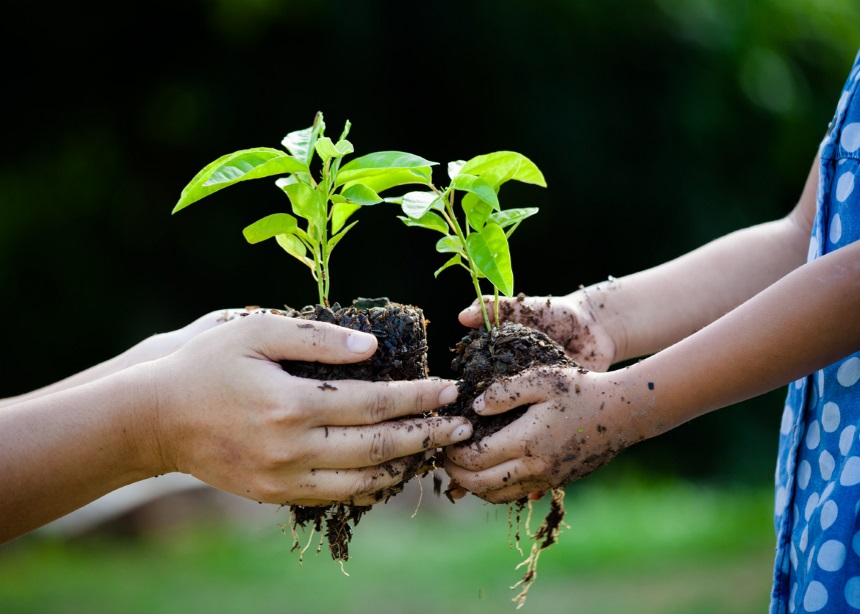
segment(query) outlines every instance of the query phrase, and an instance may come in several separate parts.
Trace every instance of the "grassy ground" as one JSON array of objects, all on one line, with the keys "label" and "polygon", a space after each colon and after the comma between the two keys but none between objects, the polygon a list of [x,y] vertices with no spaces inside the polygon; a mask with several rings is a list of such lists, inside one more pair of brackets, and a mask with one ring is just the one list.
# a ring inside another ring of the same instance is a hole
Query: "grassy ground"
[{"label": "grassy ground", "polygon": [[[68,541],[34,534],[0,548],[0,611],[9,613],[46,612],[191,612],[228,613],[236,612],[471,613],[517,611],[510,588],[523,574],[516,567],[523,557],[509,542],[507,507],[484,505],[474,497],[453,505],[426,493],[414,517],[419,495],[413,488],[368,513],[357,527],[344,573],[326,552],[318,556],[308,549],[301,567],[277,524],[288,519],[285,510],[253,504],[241,523],[202,523],[141,539],[91,538]],[[678,484],[649,484],[638,482],[580,484],[568,487],[566,528],[559,542],[542,554],[536,580],[520,612],[708,614],[762,613],[767,608],[773,549],[770,489],[735,491]],[[532,530],[547,508],[543,501],[534,508]]]}]

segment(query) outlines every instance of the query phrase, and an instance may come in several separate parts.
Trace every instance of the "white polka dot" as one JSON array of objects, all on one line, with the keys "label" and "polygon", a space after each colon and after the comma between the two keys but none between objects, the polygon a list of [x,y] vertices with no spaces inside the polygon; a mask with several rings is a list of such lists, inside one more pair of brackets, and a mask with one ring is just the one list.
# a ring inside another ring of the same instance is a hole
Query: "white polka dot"
[{"label": "white polka dot", "polygon": [[837,370],[837,380],[839,384],[845,387],[849,387],[855,384],[860,378],[860,358],[854,356],[844,361]]},{"label": "white polka dot", "polygon": [[776,492],[775,503],[775,516],[781,516],[785,510],[787,502],[787,492],[785,487],[780,486]]},{"label": "white polka dot", "polygon": [[801,534],[800,541],[798,545],[800,551],[805,553],[808,543],[808,526],[803,529]]},{"label": "white polka dot", "polygon": [[806,489],[809,483],[811,475],[811,465],[807,460],[803,460],[798,466],[797,475],[797,482],[798,486],[802,489]]},{"label": "white polka dot", "polygon": [[[810,242],[808,251],[807,260],[812,260],[818,255],[819,247],[820,242],[816,234],[813,234],[810,239]],[[800,388],[800,384],[796,382],[797,388]],[[802,382],[799,379],[798,382]]]},{"label": "white polka dot", "polygon": [[794,416],[793,411],[790,405],[786,404],[784,408],[780,430],[783,435],[788,435],[790,432],[794,422]]},{"label": "white polka dot", "polygon": [[860,457],[856,456],[851,456],[846,461],[842,470],[839,481],[842,486],[852,486],[860,483]]},{"label": "white polka dot", "polygon": [[837,112],[842,112],[846,106],[850,91],[844,91],[841,96],[837,106]]},{"label": "white polka dot", "polygon": [[795,582],[792,588],[789,603],[789,612],[794,612],[796,608],[796,597],[798,588],[798,584]]},{"label": "white polka dot", "polygon": [[860,609],[860,577],[851,577],[846,583],[844,591],[844,597],[849,606]]},{"label": "white polka dot", "polygon": [[818,389],[819,397],[823,397],[824,393],[824,371],[820,369],[817,373],[818,385]]},{"label": "white polka dot", "polygon": [[831,481],[822,493],[819,501],[819,505],[828,499],[834,490],[835,484]]},{"label": "white polka dot", "polygon": [[822,410],[822,417],[821,422],[823,427],[826,432],[833,432],[838,428],[841,417],[839,406],[832,402],[826,402]]},{"label": "white polka dot", "polygon": [[852,548],[857,555],[860,556],[860,531],[853,536],[852,541]]},{"label": "white polka dot", "polygon": [[790,547],[790,557],[792,566],[796,571],[798,562],[798,557],[796,549],[793,542]]},{"label": "white polka dot", "polygon": [[829,237],[831,244],[836,244],[840,241],[842,234],[842,226],[840,214],[836,213],[831,220],[829,235]]},{"label": "white polka dot", "polygon": [[[797,526],[800,520],[800,514],[799,509],[797,504],[795,503],[793,507],[793,517],[792,515],[793,521],[792,530],[796,529]],[[860,505],[860,501],[858,501],[858,505]]]},{"label": "white polka dot", "polygon": [[822,545],[817,558],[818,566],[823,570],[832,572],[840,570],[844,563],[846,555],[846,548],[842,542],[835,540],[829,540]]},{"label": "white polka dot", "polygon": [[840,452],[843,456],[847,455],[853,442],[855,430],[855,426],[851,425],[845,428],[840,436],[839,445]]},{"label": "white polka dot", "polygon": [[854,122],[843,126],[840,143],[847,152],[853,152],[860,148],[860,123]]},{"label": "white polka dot", "polygon": [[832,473],[835,467],[835,462],[833,456],[826,450],[824,450],[819,457],[819,469],[822,477],[825,481],[829,481],[832,475]]},{"label": "white polka dot", "polygon": [[812,493],[807,501],[804,517],[808,522],[811,517],[814,511],[817,506],[819,501],[819,497],[818,493]]},{"label": "white polka dot", "polygon": [[810,551],[809,555],[807,559],[807,572],[811,571],[813,561],[815,560],[815,553],[816,549],[814,545],[813,547]]},{"label": "white polka dot", "polygon": [[816,448],[820,442],[820,426],[817,420],[810,423],[806,435],[806,444],[807,448],[811,450]]},{"label": "white polka dot", "polygon": [[837,181],[836,192],[836,197],[839,202],[844,202],[850,195],[854,187],[854,175],[850,171],[842,174]]},{"label": "white polka dot", "polygon": [[822,530],[825,530],[833,524],[838,516],[838,505],[833,501],[826,501],[822,508],[822,511],[820,517],[821,526]]},{"label": "white polka dot", "polygon": [[819,611],[825,607],[828,601],[828,594],[826,589],[822,583],[817,581],[811,581],[808,586],[803,601],[803,607],[809,612],[815,612]]}]

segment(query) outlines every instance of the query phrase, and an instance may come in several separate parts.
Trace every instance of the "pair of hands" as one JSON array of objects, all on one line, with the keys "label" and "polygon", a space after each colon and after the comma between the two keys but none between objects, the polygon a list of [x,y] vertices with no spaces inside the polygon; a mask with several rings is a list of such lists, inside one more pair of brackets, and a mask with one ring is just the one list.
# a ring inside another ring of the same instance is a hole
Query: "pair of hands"
[{"label": "pair of hands", "polygon": [[[525,414],[493,435],[468,445],[455,445],[445,449],[445,468],[452,481],[449,493],[454,498],[463,497],[469,491],[490,503],[504,503],[524,497],[539,498],[548,490],[581,478],[607,463],[623,449],[645,438],[644,431],[623,392],[618,378],[605,372],[615,360],[615,342],[598,316],[603,305],[594,305],[586,289],[562,297],[522,297],[502,300],[499,319],[517,322],[545,333],[564,347],[567,355],[584,368],[540,367],[530,369],[490,386],[472,406],[478,415],[491,416],[525,405],[530,406]],[[480,306],[476,303],[459,314],[460,322],[469,327],[483,326]]]},{"label": "pair of hands", "polygon": [[330,324],[298,320],[268,313],[230,310],[209,313],[180,330],[151,337],[129,351],[128,362],[139,362],[135,369],[146,369],[145,406],[157,409],[144,415],[143,454],[155,474],[181,470],[219,489],[262,502],[298,505],[324,505],[345,500],[368,506],[376,501],[372,494],[401,482],[403,457],[464,440],[471,436],[471,426],[465,418],[411,418],[395,422],[386,421],[431,411],[456,399],[457,390],[453,382],[436,379],[402,382],[337,381],[335,386],[322,387],[318,381],[293,376],[281,370],[279,360],[302,360],[338,364],[356,362],[369,358],[377,348],[375,336]]}]

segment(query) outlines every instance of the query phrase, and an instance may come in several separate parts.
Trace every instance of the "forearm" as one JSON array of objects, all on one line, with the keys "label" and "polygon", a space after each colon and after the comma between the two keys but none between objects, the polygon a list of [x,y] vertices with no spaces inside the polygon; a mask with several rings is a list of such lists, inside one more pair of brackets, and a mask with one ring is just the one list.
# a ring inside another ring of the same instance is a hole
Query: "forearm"
[{"label": "forearm", "polygon": [[645,414],[655,412],[645,419],[652,430],[647,436],[655,435],[707,412],[757,396],[804,376],[860,349],[860,241],[847,246],[799,268],[717,321],[674,345],[627,368],[622,376],[626,397]]},{"label": "forearm", "polygon": [[157,473],[141,459],[148,458],[138,442],[146,440],[145,421],[138,419],[146,409],[146,367],[136,367],[83,385],[15,404],[0,411],[0,493],[0,543],[10,540],[61,516],[117,488]]},{"label": "forearm", "polygon": [[805,260],[809,237],[791,219],[787,218],[734,232],[665,264],[621,278],[600,283],[585,289],[594,315],[615,341],[615,362],[648,355],[663,349],[694,333],[719,318],[801,265]]}]

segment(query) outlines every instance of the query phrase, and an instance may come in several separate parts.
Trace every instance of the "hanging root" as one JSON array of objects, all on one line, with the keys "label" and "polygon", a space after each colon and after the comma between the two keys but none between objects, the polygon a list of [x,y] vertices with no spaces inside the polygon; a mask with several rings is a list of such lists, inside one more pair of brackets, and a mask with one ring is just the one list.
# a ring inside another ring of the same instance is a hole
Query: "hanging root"
[{"label": "hanging root", "polygon": [[569,529],[569,526],[562,521],[565,513],[563,502],[565,492],[563,488],[557,488],[552,490],[550,509],[534,536],[529,533],[528,522],[531,516],[532,508],[532,501],[527,502],[529,507],[526,523],[526,530],[533,542],[529,556],[519,564],[516,569],[526,566],[526,571],[521,580],[509,588],[514,589],[521,587],[520,592],[512,599],[517,605],[517,610],[525,604],[527,594],[530,587],[534,582],[537,576],[537,567],[540,553],[558,541],[562,526]]}]

